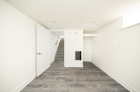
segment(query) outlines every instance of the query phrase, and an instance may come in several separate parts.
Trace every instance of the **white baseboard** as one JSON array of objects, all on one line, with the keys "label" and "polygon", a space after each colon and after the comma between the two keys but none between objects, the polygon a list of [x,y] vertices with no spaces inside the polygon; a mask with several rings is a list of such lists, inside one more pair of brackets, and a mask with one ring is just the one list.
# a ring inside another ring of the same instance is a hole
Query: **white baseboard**
[{"label": "white baseboard", "polygon": [[139,91],[133,87],[122,80],[113,74],[109,72],[105,69],[104,68],[99,66],[93,62],[91,62],[103,71],[112,78],[120,84],[131,92],[140,92],[140,91]]},{"label": "white baseboard", "polygon": [[82,61],[85,62],[92,62],[90,61]]},{"label": "white baseboard", "polygon": [[68,65],[69,64],[64,64],[64,67],[82,67],[84,66],[80,64],[76,65],[72,65],[70,64]]},{"label": "white baseboard", "polygon": [[10,92],[19,92],[31,82],[36,76],[36,74],[33,75],[26,80],[22,83],[19,85],[12,91]]},{"label": "white baseboard", "polygon": [[50,62],[50,66],[54,61],[54,60]]}]

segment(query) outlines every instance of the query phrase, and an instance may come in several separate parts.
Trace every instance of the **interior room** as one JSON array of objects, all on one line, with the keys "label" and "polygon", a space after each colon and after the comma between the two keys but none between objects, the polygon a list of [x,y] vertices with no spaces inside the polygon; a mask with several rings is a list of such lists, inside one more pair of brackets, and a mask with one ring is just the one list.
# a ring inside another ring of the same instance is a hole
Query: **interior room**
[{"label": "interior room", "polygon": [[0,0],[0,92],[140,92],[140,0]]}]

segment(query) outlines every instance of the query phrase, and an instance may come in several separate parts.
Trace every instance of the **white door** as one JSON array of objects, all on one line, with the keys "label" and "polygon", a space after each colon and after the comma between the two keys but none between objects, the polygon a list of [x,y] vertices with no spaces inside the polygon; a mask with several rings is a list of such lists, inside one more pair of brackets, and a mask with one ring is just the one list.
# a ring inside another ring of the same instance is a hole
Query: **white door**
[{"label": "white door", "polygon": [[49,44],[50,46],[50,31],[43,27],[39,25],[37,25],[37,76],[41,75],[44,71],[50,67],[50,49],[48,48],[50,48]]}]

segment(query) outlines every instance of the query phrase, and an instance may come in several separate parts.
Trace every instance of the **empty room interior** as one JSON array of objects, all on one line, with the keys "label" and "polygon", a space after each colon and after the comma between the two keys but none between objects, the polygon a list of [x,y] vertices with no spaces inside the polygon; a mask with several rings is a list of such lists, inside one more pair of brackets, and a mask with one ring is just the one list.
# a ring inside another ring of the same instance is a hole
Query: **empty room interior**
[{"label": "empty room interior", "polygon": [[140,0],[0,0],[0,92],[140,92]]}]

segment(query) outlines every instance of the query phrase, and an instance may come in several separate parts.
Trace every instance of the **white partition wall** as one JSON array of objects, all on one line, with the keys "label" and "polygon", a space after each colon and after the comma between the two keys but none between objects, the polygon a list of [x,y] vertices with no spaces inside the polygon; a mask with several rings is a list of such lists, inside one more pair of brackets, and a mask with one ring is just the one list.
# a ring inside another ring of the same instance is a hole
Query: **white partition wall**
[{"label": "white partition wall", "polygon": [[[67,67],[83,67],[83,30],[68,30],[64,31],[65,40],[64,41],[64,66]],[[75,60],[75,51],[81,51],[82,52],[81,56],[81,60]]]},{"label": "white partition wall", "polygon": [[83,53],[84,51],[83,56],[83,61],[86,62],[91,62],[91,38],[84,38],[83,41]]},{"label": "white partition wall", "polygon": [[[61,39],[62,38],[58,38],[59,36],[54,35],[51,31],[50,35],[51,39],[50,40],[50,45],[51,43],[50,47],[51,59],[50,63],[54,62],[55,60],[55,55],[56,55],[59,44],[59,43]],[[56,43],[57,43],[57,44],[56,45]]]},{"label": "white partition wall", "polygon": [[98,32],[100,36],[92,39],[92,62],[99,67],[109,75],[117,81],[122,85],[128,89],[129,89],[130,92],[140,92],[140,52],[140,24],[123,29],[121,29],[123,26],[123,19],[121,18],[117,20],[106,26],[98,31]]},{"label": "white partition wall", "polygon": [[20,90],[24,87],[31,81],[36,77],[36,22],[32,20],[28,17],[14,8],[3,0],[0,0],[0,92],[20,92]]}]

